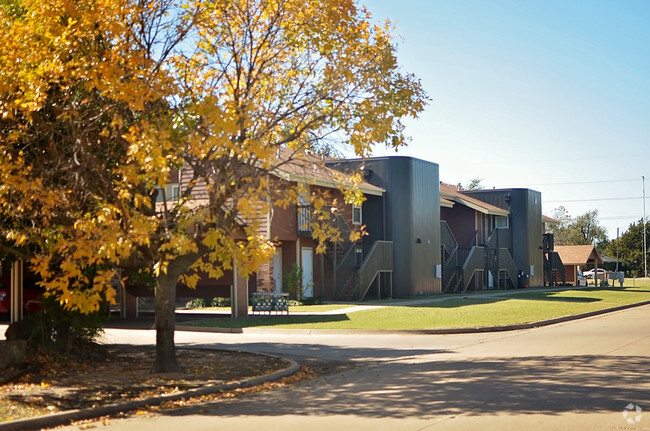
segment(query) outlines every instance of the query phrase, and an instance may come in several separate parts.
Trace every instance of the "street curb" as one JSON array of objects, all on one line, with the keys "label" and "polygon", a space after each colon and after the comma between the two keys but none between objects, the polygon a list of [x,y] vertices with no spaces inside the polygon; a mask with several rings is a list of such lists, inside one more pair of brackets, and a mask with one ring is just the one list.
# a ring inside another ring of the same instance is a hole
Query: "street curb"
[{"label": "street curb", "polygon": [[[300,365],[291,359],[280,358],[290,363],[289,367],[270,374],[221,385],[212,386],[130,402],[113,404],[89,409],[73,410],[43,416],[0,423],[0,431],[21,431],[36,430],[65,425],[77,420],[91,419],[123,412],[141,409],[162,404],[169,401],[212,394],[233,389],[251,387],[293,375],[300,369]],[[641,306],[650,305],[650,300],[638,303],[631,304],[564,317],[523,324],[502,326],[465,328],[454,328],[430,330],[392,330],[382,331],[374,330],[290,329],[234,328],[218,328],[183,326],[177,326],[176,330],[200,332],[249,333],[288,333],[323,334],[420,334],[425,335],[448,334],[459,334],[508,331],[531,329],[611,313]]]},{"label": "street curb", "polygon": [[630,304],[584,313],[529,323],[513,325],[478,327],[431,329],[379,330],[349,329],[282,329],[254,327],[246,328],[212,327],[188,326],[182,325],[176,326],[176,330],[192,332],[235,333],[253,333],[300,334],[308,335],[315,334],[323,335],[336,334],[385,334],[413,334],[432,335],[482,333],[511,331],[537,328],[570,321],[582,319],[647,305],[650,305],[650,301],[645,301],[638,303]]},{"label": "street curb", "polygon": [[420,330],[408,331],[411,333],[434,334],[456,334],[471,333],[496,332],[520,330],[548,326],[560,323],[577,320],[615,312],[642,306],[650,305],[650,300],[638,303],[630,304],[584,313],[568,316],[523,324],[513,325],[487,327],[465,328],[453,328],[437,330]]},{"label": "street curb", "polygon": [[[202,396],[235,389],[251,387],[288,377],[299,371],[300,365],[292,359],[280,358],[290,363],[289,367],[269,374],[230,383],[194,389],[176,393],[163,395],[142,400],[111,404],[94,408],[73,410],[56,413],[49,415],[11,421],[4,423],[0,423],[0,431],[20,431],[37,430],[65,425],[75,421],[98,418],[123,412],[141,409],[162,404],[166,402],[188,398]],[[272,355],[256,353],[254,354],[277,357]]]}]

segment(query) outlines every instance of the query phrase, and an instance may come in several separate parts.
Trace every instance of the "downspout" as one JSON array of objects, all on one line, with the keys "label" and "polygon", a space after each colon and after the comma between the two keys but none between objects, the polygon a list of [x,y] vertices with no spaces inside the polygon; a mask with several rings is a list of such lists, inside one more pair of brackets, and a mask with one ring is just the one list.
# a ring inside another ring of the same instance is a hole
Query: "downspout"
[{"label": "downspout", "polygon": [[325,297],[325,293],[324,286],[325,281],[324,270],[324,253],[320,253],[320,264],[321,284],[321,297],[324,301]]},{"label": "downspout", "polygon": [[271,198],[270,195],[269,179],[269,175],[267,173],[266,177],[267,189],[267,204],[269,205],[267,213],[267,233],[266,237],[267,241],[271,241],[271,224],[273,219],[274,211]]},{"label": "downspout", "polygon": [[337,255],[336,242],[332,240],[333,248],[333,289],[334,295],[336,298],[337,290],[337,266],[338,264],[337,259]]},{"label": "downspout", "polygon": [[386,192],[383,192],[382,197],[382,213],[383,211],[382,218],[382,228],[383,230],[382,235],[382,239],[387,241],[386,232]]}]

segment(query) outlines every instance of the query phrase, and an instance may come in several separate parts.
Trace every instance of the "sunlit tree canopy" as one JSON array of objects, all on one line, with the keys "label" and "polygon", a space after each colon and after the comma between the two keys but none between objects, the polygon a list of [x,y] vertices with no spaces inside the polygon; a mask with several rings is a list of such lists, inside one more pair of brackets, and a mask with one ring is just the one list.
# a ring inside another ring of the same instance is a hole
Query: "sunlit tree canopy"
[{"label": "sunlit tree canopy", "polygon": [[[55,295],[65,306],[87,312],[96,310],[101,301],[114,299],[110,281],[130,272],[146,272],[155,280],[158,341],[173,345],[173,298],[179,277],[190,286],[197,281],[187,271],[195,268],[217,278],[235,262],[248,274],[273,255],[273,244],[258,233],[257,216],[273,205],[288,205],[296,201],[299,193],[284,184],[283,193],[277,193],[276,172],[309,149],[320,153],[346,151],[367,157],[375,144],[396,147],[406,144],[403,120],[421,113],[427,100],[417,78],[398,69],[391,23],[375,23],[369,13],[350,0],[50,0],[2,0],[0,8],[0,250],[30,260],[51,295]],[[166,185],[180,170],[186,177],[179,196],[168,196]],[[325,228],[314,233],[322,239],[336,234]],[[350,201],[361,199],[358,191],[345,194]]]}]

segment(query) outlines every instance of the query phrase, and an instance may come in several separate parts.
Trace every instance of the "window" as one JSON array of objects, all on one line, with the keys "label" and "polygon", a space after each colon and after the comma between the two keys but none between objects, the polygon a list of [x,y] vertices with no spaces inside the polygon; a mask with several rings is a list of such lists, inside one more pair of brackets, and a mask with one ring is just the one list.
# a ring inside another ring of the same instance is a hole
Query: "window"
[{"label": "window", "polygon": [[310,205],[310,185],[306,183],[302,183],[304,184],[300,184],[297,190],[299,197],[299,205],[304,206]]},{"label": "window", "polygon": [[495,227],[498,228],[508,228],[508,217],[504,216],[496,216],[495,219]]},{"label": "window", "polygon": [[360,206],[353,205],[352,210],[352,223],[355,225],[361,225],[362,223],[362,210]]},{"label": "window", "polygon": [[167,186],[169,199],[173,201],[178,201],[180,196],[180,186],[177,184],[171,184]]},{"label": "window", "polygon": [[[167,201],[178,201],[180,196],[180,188],[179,184],[175,183],[171,183],[166,185],[164,194]],[[163,202],[163,197],[162,189],[160,186],[156,186],[158,193],[156,197],[156,202]]]}]

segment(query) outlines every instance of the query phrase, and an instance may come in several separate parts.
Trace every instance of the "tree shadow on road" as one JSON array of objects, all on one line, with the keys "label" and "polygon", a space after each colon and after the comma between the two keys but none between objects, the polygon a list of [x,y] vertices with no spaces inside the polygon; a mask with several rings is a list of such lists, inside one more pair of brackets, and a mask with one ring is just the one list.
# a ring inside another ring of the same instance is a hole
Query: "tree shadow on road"
[{"label": "tree shadow on road", "polygon": [[647,371],[650,367],[650,358],[641,356],[609,357],[596,356],[532,357],[514,357],[503,360],[488,358],[463,361],[453,360],[447,361],[437,353],[433,356],[415,357],[397,362],[377,363],[272,392],[245,396],[215,410],[196,407],[165,412],[170,415],[192,414],[234,416],[242,415],[265,416],[296,415],[347,415],[370,418],[425,418],[443,415],[457,415],[462,413],[474,415],[523,414],[544,414],[557,415],[567,412],[620,412],[631,402],[645,407],[650,405],[650,384],[647,378]]}]

